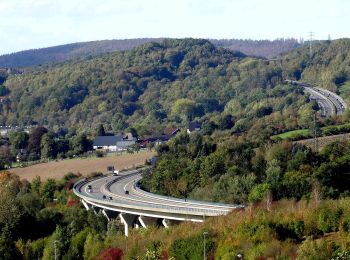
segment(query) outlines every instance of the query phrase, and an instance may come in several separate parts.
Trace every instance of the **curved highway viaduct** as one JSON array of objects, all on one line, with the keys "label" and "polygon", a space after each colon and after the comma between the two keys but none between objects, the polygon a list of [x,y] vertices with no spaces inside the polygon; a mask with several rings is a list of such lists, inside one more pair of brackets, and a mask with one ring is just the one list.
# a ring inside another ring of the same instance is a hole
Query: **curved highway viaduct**
[{"label": "curved highway viaduct", "polygon": [[342,115],[345,110],[347,107],[346,103],[344,101],[341,97],[334,93],[325,89],[318,88],[313,86],[309,84],[291,80],[285,80],[284,82],[289,84],[296,85],[303,87],[305,92],[309,94],[311,99],[316,101],[321,110],[321,115],[325,117],[329,117],[335,115]]},{"label": "curved highway viaduct", "polygon": [[142,227],[146,228],[150,225],[162,225],[166,227],[175,222],[184,221],[203,222],[206,217],[225,215],[235,209],[243,208],[243,205],[231,205],[180,199],[152,194],[140,189],[137,184],[142,177],[141,171],[135,170],[126,172],[116,176],[111,176],[88,180],[84,179],[75,184],[73,190],[76,195],[80,198],[86,209],[92,209],[96,211],[101,211],[109,220],[119,218],[124,225],[125,235],[128,236],[129,228],[134,227]]}]

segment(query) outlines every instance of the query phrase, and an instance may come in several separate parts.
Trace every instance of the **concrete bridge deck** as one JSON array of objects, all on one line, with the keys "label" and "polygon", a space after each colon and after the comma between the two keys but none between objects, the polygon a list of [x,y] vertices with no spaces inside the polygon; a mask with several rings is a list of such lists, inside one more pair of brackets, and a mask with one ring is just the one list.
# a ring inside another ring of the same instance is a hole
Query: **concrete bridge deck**
[{"label": "concrete bridge deck", "polygon": [[138,186],[138,182],[142,177],[142,172],[138,170],[134,170],[123,173],[118,176],[110,176],[89,180],[84,179],[75,184],[73,189],[75,194],[81,198],[82,202],[87,209],[92,208],[99,211],[102,210],[103,214],[109,219],[111,219],[119,217],[125,226],[125,235],[128,235],[128,230],[130,226],[135,227],[147,227],[147,223],[152,224],[160,223],[167,227],[171,222],[184,221],[202,222],[207,217],[225,215],[235,209],[243,208],[243,205],[232,205],[181,199],[157,195],[141,190]]}]

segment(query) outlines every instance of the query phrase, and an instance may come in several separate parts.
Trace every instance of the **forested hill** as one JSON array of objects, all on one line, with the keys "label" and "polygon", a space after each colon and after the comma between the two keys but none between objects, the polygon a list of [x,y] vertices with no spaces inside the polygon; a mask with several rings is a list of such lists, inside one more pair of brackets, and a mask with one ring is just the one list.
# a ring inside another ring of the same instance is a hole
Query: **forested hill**
[{"label": "forested hill", "polygon": [[295,39],[277,39],[272,41],[268,40],[253,40],[231,39],[224,39],[218,40],[214,39],[210,41],[217,46],[239,51],[244,53],[250,56],[255,56],[259,57],[272,58],[280,54],[285,53],[294,49],[298,48],[303,46]]},{"label": "forested hill", "polygon": [[286,78],[293,78],[299,80],[305,81],[341,94],[350,105],[350,39],[338,39],[340,40],[318,42],[313,44],[311,60],[310,57],[310,53],[307,47],[294,50],[284,55],[279,57],[282,61],[283,70]]},{"label": "forested hill", "polygon": [[138,39],[112,40],[108,40],[85,42],[76,43],[37,49],[27,50],[5,55],[0,55],[0,67],[10,68],[23,67],[62,62],[68,60],[83,58],[90,56],[95,56],[99,54],[111,52],[129,50],[148,42],[160,42],[162,39],[154,38],[142,38]]},{"label": "forested hill", "polygon": [[[160,42],[163,40],[159,38],[141,38],[139,39],[111,40],[96,41],[77,43],[39,49],[23,51],[11,54],[0,56],[0,67],[9,67],[13,68],[20,67],[26,67],[36,65],[51,63],[55,63],[73,59],[82,58],[89,56],[95,56],[99,54],[110,52],[128,50],[148,42]],[[278,39],[273,41],[265,40],[255,41],[257,40],[239,40],[237,39],[221,40],[212,39],[211,41],[214,45],[227,48],[235,51],[239,51],[251,56],[257,56],[271,58],[281,53],[289,51],[300,46],[297,40],[293,39]]]},{"label": "forested hill", "polygon": [[282,81],[282,70],[274,64],[268,64],[263,60],[247,57],[243,54],[216,47],[208,41],[188,39],[184,40],[166,40],[161,43],[147,43],[130,51],[112,53],[82,61],[73,61],[53,66],[43,67],[30,73],[10,76],[4,84],[10,92],[2,102],[0,124],[22,125],[41,124],[54,128],[65,127],[80,130],[94,129],[100,123],[104,123],[109,130],[118,131],[131,126],[136,128],[141,135],[161,131],[167,125],[185,126],[193,119],[204,121],[209,118],[224,128],[232,128],[233,118],[237,119],[237,131],[245,130],[251,126],[252,118],[261,118],[274,112],[294,105],[302,107],[298,102],[299,98],[293,94],[296,90],[288,90],[286,86],[275,87]]}]

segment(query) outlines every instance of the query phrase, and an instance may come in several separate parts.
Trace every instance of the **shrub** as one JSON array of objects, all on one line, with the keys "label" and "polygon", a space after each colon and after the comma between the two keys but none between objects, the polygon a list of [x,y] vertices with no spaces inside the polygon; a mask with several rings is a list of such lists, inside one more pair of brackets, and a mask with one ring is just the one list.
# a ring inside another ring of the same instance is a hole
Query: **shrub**
[{"label": "shrub", "polygon": [[119,248],[109,248],[105,250],[100,254],[100,255],[96,257],[96,259],[105,260],[121,260],[123,255],[123,251]]},{"label": "shrub", "polygon": [[278,239],[280,240],[293,239],[291,240],[301,241],[303,237],[304,233],[305,227],[304,221],[300,220],[296,220],[285,223],[279,223],[275,225],[273,225],[275,230],[277,234]]},{"label": "shrub", "polygon": [[341,208],[332,209],[328,207],[324,207],[319,210],[318,221],[318,228],[325,233],[338,231],[339,227],[340,220],[343,214],[343,209]]},{"label": "shrub", "polygon": [[297,259],[302,260],[326,260],[331,259],[333,250],[333,248],[329,246],[327,242],[323,240],[314,240],[307,238],[302,244],[299,248],[298,252],[298,256]]},{"label": "shrub", "polygon": [[[182,238],[174,240],[174,241],[171,245],[169,251],[170,256],[174,257],[177,259],[202,259],[203,257],[203,243],[204,243],[202,234],[198,235],[187,238]],[[214,243],[209,236],[206,239],[206,255],[207,255],[212,251],[214,247]]]},{"label": "shrub", "polygon": [[97,158],[101,158],[106,156],[106,152],[98,150],[96,152],[96,156]]}]

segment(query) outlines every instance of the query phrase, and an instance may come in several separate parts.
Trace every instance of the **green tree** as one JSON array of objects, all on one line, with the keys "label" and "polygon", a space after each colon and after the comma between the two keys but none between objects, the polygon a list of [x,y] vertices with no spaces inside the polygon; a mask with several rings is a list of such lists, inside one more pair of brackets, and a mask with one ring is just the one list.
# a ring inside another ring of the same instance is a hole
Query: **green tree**
[{"label": "green tree", "polygon": [[222,160],[223,156],[223,155],[217,152],[206,157],[201,165],[200,171],[200,175],[201,185],[203,186],[211,180],[209,179],[217,175],[221,175],[225,173],[226,167],[224,161]]},{"label": "green tree", "polygon": [[18,251],[14,242],[10,237],[5,234],[7,233],[1,233],[0,236],[0,253],[1,259],[6,260],[8,260],[21,259],[21,255],[19,251]]},{"label": "green tree", "polygon": [[248,200],[249,202],[254,203],[262,201],[264,199],[265,199],[269,192],[271,192],[271,188],[269,184],[267,183],[262,183],[264,184],[259,184],[254,187],[251,191],[249,195]]},{"label": "green tree", "polygon": [[49,133],[44,134],[41,139],[41,154],[42,158],[51,159],[56,158],[57,154],[57,145],[54,139],[54,137],[53,133],[49,132]]},{"label": "green tree", "polygon": [[105,136],[106,135],[105,130],[103,124],[99,124],[96,135],[99,136]]},{"label": "green tree", "polygon": [[29,135],[28,144],[28,149],[30,153],[36,154],[40,156],[41,146],[41,137],[49,131],[46,128],[42,127],[38,127],[33,129],[32,130]]},{"label": "green tree", "polygon": [[9,140],[12,146],[16,149],[26,149],[28,145],[28,143],[29,135],[25,132],[21,131],[19,132],[10,132],[9,135]]},{"label": "green tree", "polygon": [[63,255],[67,252],[69,247],[70,237],[69,233],[66,227],[57,226],[55,231],[52,235],[50,239],[48,241],[43,252],[43,260],[47,260],[52,259],[52,255],[53,257],[56,252],[57,259],[61,259]]},{"label": "green tree", "polygon": [[14,160],[14,158],[9,147],[7,145],[3,145],[1,146],[0,147],[0,170],[4,169],[9,166],[11,166],[11,165]]},{"label": "green tree", "polygon": [[54,198],[54,194],[57,188],[57,185],[55,180],[53,179],[47,179],[43,184],[40,189],[40,194],[43,200],[46,201],[52,201]]},{"label": "green tree", "polygon": [[173,116],[177,116],[181,118],[184,121],[192,121],[195,115],[196,103],[195,101],[186,98],[182,98],[175,101],[171,109],[171,113]]},{"label": "green tree", "polygon": [[4,173],[0,173],[0,230],[7,230],[9,236],[15,235],[10,232],[14,232],[20,223],[21,219],[23,215],[23,211],[21,205],[16,196],[20,189],[21,184],[18,177],[14,175],[7,172],[2,172]]},{"label": "green tree", "polygon": [[268,165],[266,171],[266,183],[270,185],[271,189],[275,194],[276,195],[282,183],[282,170],[277,160],[275,159],[271,160],[273,161],[268,162]]},{"label": "green tree", "polygon": [[70,147],[74,154],[81,154],[88,151],[92,149],[92,145],[90,140],[89,140],[85,134],[81,134],[72,138],[70,142]]}]

